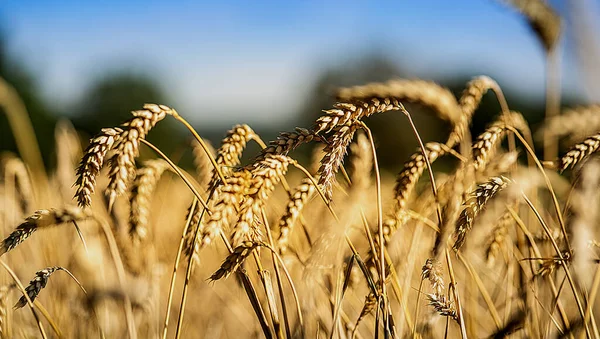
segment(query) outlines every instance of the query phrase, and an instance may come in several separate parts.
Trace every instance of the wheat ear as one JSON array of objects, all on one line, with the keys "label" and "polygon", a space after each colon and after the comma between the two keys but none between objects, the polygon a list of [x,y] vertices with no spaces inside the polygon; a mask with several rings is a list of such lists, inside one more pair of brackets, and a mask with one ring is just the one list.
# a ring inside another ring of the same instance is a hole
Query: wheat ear
[{"label": "wheat ear", "polygon": [[475,111],[481,102],[482,98],[486,94],[488,90],[499,88],[498,84],[492,79],[486,76],[479,76],[468,82],[459,99],[458,104],[460,106],[461,112],[460,118],[453,128],[447,140],[446,145],[451,148],[458,144],[463,139],[465,134],[468,129]]},{"label": "wheat ear", "polygon": [[109,198],[109,208],[114,204],[116,197],[124,193],[128,184],[135,176],[135,159],[139,154],[139,148],[140,140],[144,139],[153,127],[167,115],[172,115],[174,110],[164,105],[146,104],[142,110],[133,111],[134,118],[133,118],[121,125],[123,131],[114,145],[115,153],[110,160],[110,164],[109,183],[105,193]]},{"label": "wheat ear", "polygon": [[399,79],[381,83],[375,83],[347,88],[339,89],[337,99],[343,102],[353,102],[356,100],[372,100],[372,98],[387,98],[390,102],[399,101],[406,101],[430,107],[436,111],[442,119],[453,122],[458,121],[460,114],[460,109],[454,95],[447,89],[433,82],[421,80],[414,80]]},{"label": "wheat ear", "polygon": [[252,171],[252,178],[245,193],[244,200],[238,214],[238,219],[234,228],[232,238],[234,247],[243,241],[248,240],[255,242],[259,242],[262,238],[260,229],[257,225],[256,219],[259,219],[261,207],[262,209],[270,194],[274,191],[275,187],[286,174],[291,159],[285,156],[269,156],[255,165]]},{"label": "wheat ear", "polygon": [[459,250],[465,242],[467,234],[472,227],[475,218],[485,206],[487,202],[505,188],[506,188],[510,181],[508,178],[502,176],[498,177],[493,177],[488,181],[479,185],[471,194],[471,198],[465,203],[465,206],[458,219],[455,232],[456,240],[453,247],[455,250]]},{"label": "wheat ear", "polygon": [[226,278],[238,269],[242,265],[246,258],[250,256],[255,249],[262,245],[261,244],[248,241],[242,241],[238,246],[234,248],[233,252],[227,257],[221,266],[216,272],[211,275],[210,280],[214,281],[218,280],[222,278]]},{"label": "wheat ear", "polygon": [[600,147],[600,133],[588,137],[583,141],[571,147],[569,151],[558,160],[558,168],[561,172],[569,168],[569,167],[573,167],[591,155],[597,152]]},{"label": "wheat ear", "polygon": [[286,207],[286,211],[279,221],[279,235],[277,241],[277,246],[280,252],[284,253],[288,246],[290,235],[294,227],[296,221],[300,215],[303,208],[315,191],[315,188],[310,179],[306,178],[301,181],[301,182],[295,189]]},{"label": "wheat ear", "polygon": [[39,229],[69,222],[76,222],[91,217],[90,213],[77,207],[66,207],[61,209],[41,210],[36,211],[30,216],[26,218],[24,222],[19,225],[7,238],[3,240],[0,246],[0,256],[13,249],[24,241],[36,231]]},{"label": "wheat ear", "polygon": [[561,32],[561,20],[557,13],[544,0],[505,0],[503,1],[513,6],[518,11],[525,16],[530,27],[536,34],[543,45],[547,52],[551,51],[559,40]]},{"label": "wheat ear", "polygon": [[146,160],[142,167],[137,170],[134,182],[132,184],[130,200],[129,234],[132,239],[133,243],[138,245],[146,239],[148,230],[147,229],[149,222],[150,211],[152,196],[159,181],[162,175],[170,166],[167,162],[161,159]]},{"label": "wheat ear", "polygon": [[[58,270],[63,269],[60,267],[50,267],[37,271],[35,277],[31,280],[29,284],[25,289],[32,303],[37,297],[43,288],[46,287],[48,281],[51,275]],[[24,307],[27,303],[27,300],[23,295],[14,306],[15,310],[16,309]]]}]

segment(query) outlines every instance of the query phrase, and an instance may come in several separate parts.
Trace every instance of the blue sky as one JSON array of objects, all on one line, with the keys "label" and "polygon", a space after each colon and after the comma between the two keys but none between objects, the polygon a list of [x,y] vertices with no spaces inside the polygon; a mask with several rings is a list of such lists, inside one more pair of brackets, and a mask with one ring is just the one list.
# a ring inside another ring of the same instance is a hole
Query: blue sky
[{"label": "blue sky", "polygon": [[[153,1],[14,1],[0,3],[0,12],[9,36],[10,51],[25,62],[38,76],[46,96],[64,111],[80,95],[92,77],[112,69],[124,67],[154,72],[172,97],[179,111],[195,120],[209,123],[240,122],[276,124],[286,120],[301,103],[321,69],[341,63],[372,46],[385,46],[387,53],[415,76],[434,79],[457,74],[489,74],[503,84],[511,85],[526,94],[539,98],[544,88],[544,53],[520,16],[493,0],[351,1]],[[563,68],[565,87],[570,91],[579,91],[573,58],[566,53]]]}]

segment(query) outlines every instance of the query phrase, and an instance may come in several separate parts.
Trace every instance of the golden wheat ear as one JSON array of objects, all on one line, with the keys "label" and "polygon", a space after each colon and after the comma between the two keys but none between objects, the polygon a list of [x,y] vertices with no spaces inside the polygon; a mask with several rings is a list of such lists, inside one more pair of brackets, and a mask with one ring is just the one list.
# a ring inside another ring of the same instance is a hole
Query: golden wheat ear
[{"label": "golden wheat ear", "polygon": [[92,214],[88,211],[77,207],[67,207],[61,209],[39,210],[30,216],[26,218],[24,222],[19,225],[8,237],[4,239],[0,245],[0,256],[15,248],[16,247],[28,238],[35,232],[40,229],[70,222],[75,222],[90,218]]}]

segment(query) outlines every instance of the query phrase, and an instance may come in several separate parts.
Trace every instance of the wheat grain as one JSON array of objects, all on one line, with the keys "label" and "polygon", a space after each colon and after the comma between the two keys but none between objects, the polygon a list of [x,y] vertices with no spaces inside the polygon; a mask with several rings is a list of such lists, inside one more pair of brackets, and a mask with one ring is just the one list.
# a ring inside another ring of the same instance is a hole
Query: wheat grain
[{"label": "wheat grain", "polygon": [[19,225],[8,237],[3,240],[0,246],[0,255],[2,255],[16,247],[39,229],[69,222],[76,222],[91,217],[89,212],[73,206],[59,209],[43,210],[39,210],[30,216],[26,218],[24,222]]},{"label": "wheat grain", "polygon": [[508,131],[508,127],[511,126],[521,130],[528,130],[527,124],[521,114],[517,112],[511,111],[507,116],[503,116],[498,120],[493,123],[480,135],[476,139],[472,146],[472,150],[475,169],[478,170],[483,170],[495,152],[498,145],[506,135]]},{"label": "wheat grain", "polygon": [[129,233],[135,246],[142,243],[147,237],[149,221],[151,200],[157,184],[165,170],[169,169],[170,165],[162,159],[146,160],[142,167],[137,170],[134,182],[132,184],[130,200]]},{"label": "wheat grain", "polygon": [[243,198],[247,191],[247,187],[252,179],[252,175],[250,171],[246,170],[242,170],[233,173],[231,177],[227,178],[225,183],[221,185],[218,197],[210,207],[212,213],[206,222],[204,227],[201,231],[201,247],[209,245],[216,236],[229,225],[230,220],[235,214],[243,200]]},{"label": "wheat grain", "polygon": [[269,142],[269,144],[265,149],[261,150],[261,153],[253,160],[252,165],[246,167],[251,167],[265,158],[270,155],[282,155],[287,156],[292,151],[301,145],[313,141],[324,141],[320,136],[316,135],[310,130],[302,128],[296,128],[294,132],[280,132],[276,139]]},{"label": "wheat grain", "polygon": [[442,276],[439,262],[434,259],[428,258],[422,268],[421,276],[423,280],[427,279],[431,284],[434,294],[439,295],[443,295],[445,287],[445,284]]},{"label": "wheat grain", "polygon": [[508,185],[510,181],[508,178],[502,176],[498,177],[493,177],[488,181],[479,185],[471,194],[471,198],[465,202],[465,206],[456,224],[456,228],[455,232],[456,240],[453,247],[455,250],[459,250],[465,242],[467,233],[469,232],[472,227],[475,218],[485,206],[488,201],[496,195]]}]

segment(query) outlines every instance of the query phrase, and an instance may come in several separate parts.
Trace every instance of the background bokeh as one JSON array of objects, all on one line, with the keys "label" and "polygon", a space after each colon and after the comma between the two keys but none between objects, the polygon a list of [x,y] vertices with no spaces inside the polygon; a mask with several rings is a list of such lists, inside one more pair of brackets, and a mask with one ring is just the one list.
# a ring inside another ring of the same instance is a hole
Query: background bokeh
[{"label": "background bokeh", "polygon": [[[27,106],[47,161],[51,163],[54,125],[60,119],[70,119],[85,139],[103,127],[118,125],[145,102],[159,102],[174,107],[194,124],[201,134],[216,143],[234,123],[248,123],[266,139],[274,137],[278,131],[310,125],[316,116],[332,104],[332,94],[337,87],[401,77],[430,79],[447,86],[458,93],[471,77],[482,74],[494,77],[504,90],[511,108],[525,112],[534,127],[544,114],[545,66],[544,50],[521,16],[498,1],[467,0],[459,1],[430,0],[416,1],[259,1],[104,1],[66,1],[5,1],[0,4],[0,75],[15,87]],[[593,0],[549,1],[565,20],[561,46],[563,106],[600,101],[599,75],[599,3]],[[370,121],[381,146],[379,153],[383,165],[397,167],[416,146],[401,115],[388,114]],[[186,139],[186,133],[166,120],[150,137],[168,152],[174,152]],[[442,139],[444,127],[427,112],[415,108],[416,122],[426,139]],[[474,131],[481,130],[499,110],[492,98],[488,98],[474,119]],[[0,115],[0,150],[14,150],[14,141],[4,115]]]}]

